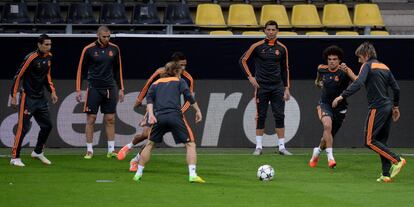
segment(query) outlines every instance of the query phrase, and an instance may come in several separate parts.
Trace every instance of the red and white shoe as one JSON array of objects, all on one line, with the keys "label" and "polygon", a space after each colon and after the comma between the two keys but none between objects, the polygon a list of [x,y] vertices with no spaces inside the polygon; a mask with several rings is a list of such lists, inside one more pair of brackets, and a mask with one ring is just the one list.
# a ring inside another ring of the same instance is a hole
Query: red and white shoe
[{"label": "red and white shoe", "polygon": [[319,150],[318,148],[314,148],[313,151],[312,157],[309,162],[309,166],[313,168],[316,167],[319,160]]},{"label": "red and white shoe", "polygon": [[132,172],[136,172],[138,168],[138,162],[134,161],[130,161],[130,166],[129,171]]},{"label": "red and white shoe", "polygon": [[122,147],[120,151],[119,151],[117,156],[118,160],[124,160],[125,158],[128,154],[130,150],[126,144],[124,147]]},{"label": "red and white shoe", "polygon": [[329,168],[333,168],[332,169],[336,167],[336,161],[334,160],[328,160],[328,164]]}]

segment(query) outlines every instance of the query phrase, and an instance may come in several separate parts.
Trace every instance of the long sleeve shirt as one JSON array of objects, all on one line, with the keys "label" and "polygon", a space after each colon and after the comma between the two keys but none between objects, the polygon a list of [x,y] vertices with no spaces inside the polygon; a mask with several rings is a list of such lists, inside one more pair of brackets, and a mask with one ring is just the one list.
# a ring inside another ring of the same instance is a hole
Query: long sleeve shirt
[{"label": "long sleeve shirt", "polygon": [[28,97],[35,98],[44,98],[44,87],[51,93],[55,93],[55,88],[51,76],[51,61],[52,55],[50,52],[45,54],[37,50],[30,53],[25,57],[23,62],[18,69],[14,78],[11,90],[11,96],[16,97],[18,90],[22,88]]},{"label": "long sleeve shirt", "polygon": [[265,39],[253,44],[242,56],[239,62],[243,70],[248,77],[252,75],[248,65],[248,61],[252,58],[254,61],[255,73],[255,77],[257,81],[261,87],[276,85],[283,82],[284,87],[290,87],[289,67],[288,56],[288,51],[285,45],[284,45],[278,41]]},{"label": "long sleeve shirt", "polygon": [[112,43],[108,43],[108,45],[104,46],[97,41],[95,41],[84,48],[81,55],[77,71],[76,86],[76,90],[79,91],[81,90],[82,80],[86,77],[88,81],[88,87],[100,89],[106,89],[111,88],[115,86],[114,81],[115,80],[119,89],[124,90],[122,71],[122,64],[120,50],[118,46]]},{"label": "long sleeve shirt", "polygon": [[[393,103],[394,106],[399,106],[400,94],[400,88],[395,79],[390,69],[384,64],[375,59],[371,59],[364,63],[361,67],[358,77],[346,90],[342,92],[341,96],[344,98],[348,98],[354,94],[364,86],[367,91],[367,96],[369,108],[377,108]],[[392,100],[388,92],[389,86],[393,92],[393,98]]]}]

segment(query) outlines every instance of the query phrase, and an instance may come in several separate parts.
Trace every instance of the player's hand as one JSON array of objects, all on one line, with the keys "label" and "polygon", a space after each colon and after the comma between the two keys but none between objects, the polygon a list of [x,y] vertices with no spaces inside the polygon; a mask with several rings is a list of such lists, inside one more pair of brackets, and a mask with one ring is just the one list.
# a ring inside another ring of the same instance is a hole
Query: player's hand
[{"label": "player's hand", "polygon": [[315,85],[319,88],[322,88],[323,86],[323,81],[322,80],[320,81],[315,81]]},{"label": "player's hand", "polygon": [[56,93],[52,93],[51,95],[51,99],[53,104],[56,104],[58,100],[58,95],[57,97]]},{"label": "player's hand", "polygon": [[344,99],[343,98],[342,96],[337,96],[339,97],[336,97],[332,103],[332,107],[335,108],[338,106],[339,102],[340,102]]},{"label": "player's hand", "polygon": [[123,90],[119,90],[119,102],[123,103],[122,102],[124,101],[124,91]]},{"label": "player's hand", "polygon": [[151,124],[153,124],[157,123],[157,119],[156,118],[154,115],[155,114],[149,114],[149,122],[148,120],[149,124],[153,125]]},{"label": "player's hand", "polygon": [[137,108],[142,105],[142,102],[141,102],[137,100],[136,101],[134,105],[134,108]]},{"label": "player's hand", "polygon": [[284,99],[286,101],[290,100],[290,93],[289,88],[286,88],[284,92],[283,100]]},{"label": "player's hand", "polygon": [[258,84],[256,79],[252,76],[249,76],[248,78],[249,82],[254,86],[252,87],[259,88],[260,88],[259,84]]},{"label": "player's hand", "polygon": [[393,107],[392,112],[392,118],[394,122],[398,121],[400,117],[400,112],[398,107]]},{"label": "player's hand", "polygon": [[13,108],[17,108],[17,97],[13,96],[15,97],[11,97],[11,105]]},{"label": "player's hand", "polygon": [[202,115],[201,111],[196,111],[196,112],[195,116],[196,114],[195,119],[195,123],[198,123],[202,121]]},{"label": "player's hand", "polygon": [[81,102],[82,100],[82,92],[81,91],[77,91],[77,93],[76,98],[77,102]]},{"label": "player's hand", "polygon": [[343,63],[339,65],[339,69],[345,72],[346,74],[348,71],[348,66],[344,63]]}]

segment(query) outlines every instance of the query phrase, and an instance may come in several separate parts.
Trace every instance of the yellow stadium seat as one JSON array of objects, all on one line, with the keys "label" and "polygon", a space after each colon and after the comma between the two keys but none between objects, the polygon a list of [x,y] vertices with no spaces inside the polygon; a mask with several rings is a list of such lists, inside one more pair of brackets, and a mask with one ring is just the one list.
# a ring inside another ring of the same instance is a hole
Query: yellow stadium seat
[{"label": "yellow stadium seat", "polygon": [[272,20],[276,21],[278,24],[279,28],[290,28],[292,27],[289,21],[285,6],[283,5],[263,5],[262,7],[260,19],[260,26],[264,26],[267,21]]},{"label": "yellow stadium seat", "polygon": [[196,17],[195,22],[196,25],[200,27],[219,28],[223,28],[227,27],[225,23],[224,17],[220,5],[216,4],[199,4],[197,7]]},{"label": "yellow stadium seat", "polygon": [[377,4],[357,4],[355,5],[354,16],[354,22],[355,26],[380,26],[380,27],[384,26],[384,24],[379,8]]},{"label": "yellow stadium seat", "polygon": [[232,35],[234,34],[230,31],[210,31],[210,33],[208,34],[213,35]]},{"label": "yellow stadium seat", "polygon": [[306,35],[313,35],[311,36],[316,35],[330,35],[326,32],[318,31],[315,31],[311,32],[306,32],[305,36]]},{"label": "yellow stadium seat", "polygon": [[265,33],[261,31],[246,31],[242,33],[242,35],[251,36],[265,36]]},{"label": "yellow stadium seat", "polygon": [[292,36],[299,35],[295,32],[285,31],[281,31],[276,34],[279,36]]},{"label": "yellow stadium seat", "polygon": [[355,36],[359,35],[359,33],[354,31],[337,31],[336,34],[337,35],[353,36]]},{"label": "yellow stadium seat", "polygon": [[351,27],[353,26],[349,13],[347,6],[344,4],[326,4],[324,7],[322,20],[322,24],[327,27]]},{"label": "yellow stadium seat", "polygon": [[228,17],[228,26],[233,27],[247,28],[252,27],[258,27],[258,26],[254,10],[252,5],[246,4],[232,4],[234,5],[230,5],[230,7]]},{"label": "yellow stadium seat", "polygon": [[294,5],[293,8],[292,14],[291,23],[293,27],[302,28],[321,28],[322,26],[317,10],[315,5],[309,4],[297,4],[299,5]]},{"label": "yellow stadium seat", "polygon": [[385,31],[372,31],[371,30],[370,35],[390,35],[389,32]]}]

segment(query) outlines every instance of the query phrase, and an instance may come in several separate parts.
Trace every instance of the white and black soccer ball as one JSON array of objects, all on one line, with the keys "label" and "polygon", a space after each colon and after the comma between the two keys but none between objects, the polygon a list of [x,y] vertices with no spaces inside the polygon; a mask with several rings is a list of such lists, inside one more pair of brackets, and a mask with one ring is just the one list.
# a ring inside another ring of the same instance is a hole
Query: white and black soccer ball
[{"label": "white and black soccer ball", "polygon": [[269,181],[273,179],[275,175],[275,172],[272,166],[268,165],[263,165],[259,167],[257,171],[257,177],[262,181]]}]

